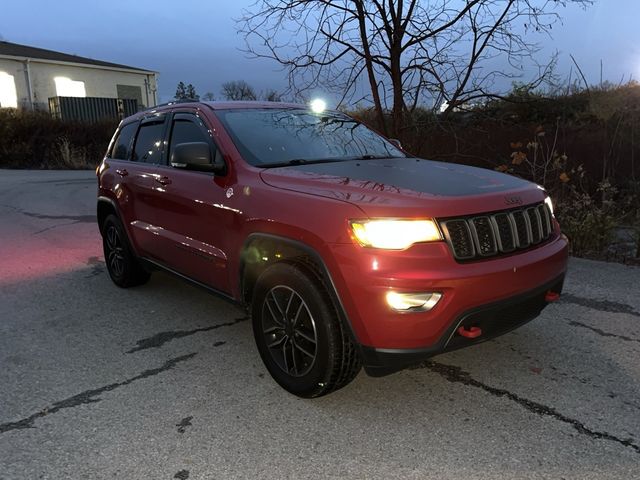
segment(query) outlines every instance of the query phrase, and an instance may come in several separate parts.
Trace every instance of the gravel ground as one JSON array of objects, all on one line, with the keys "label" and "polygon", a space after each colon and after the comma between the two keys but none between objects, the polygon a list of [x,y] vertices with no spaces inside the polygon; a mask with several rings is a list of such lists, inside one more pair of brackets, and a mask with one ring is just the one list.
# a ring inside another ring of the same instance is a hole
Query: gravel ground
[{"label": "gravel ground", "polygon": [[141,479],[288,478],[468,478],[640,478],[640,333],[633,329],[640,326],[640,268],[572,259],[562,301],[548,307],[539,318],[519,330],[476,347],[438,356],[418,367],[377,380],[362,373],[350,386],[319,400],[301,400],[286,393],[270,379],[254,347],[249,323],[243,311],[166,274],[156,273],[147,285],[129,290],[116,289],[106,273],[94,217],[96,182],[92,172],[0,171],[0,479],[126,478]]}]

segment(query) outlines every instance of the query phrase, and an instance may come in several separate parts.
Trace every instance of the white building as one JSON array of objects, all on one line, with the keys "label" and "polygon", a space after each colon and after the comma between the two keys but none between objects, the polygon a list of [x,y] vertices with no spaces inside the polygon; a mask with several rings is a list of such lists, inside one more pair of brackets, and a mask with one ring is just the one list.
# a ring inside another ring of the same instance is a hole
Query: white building
[{"label": "white building", "polygon": [[0,41],[0,107],[49,109],[48,99],[52,97],[90,97],[136,99],[140,107],[149,107],[157,104],[157,72],[143,69],[96,60],[34,47]]}]

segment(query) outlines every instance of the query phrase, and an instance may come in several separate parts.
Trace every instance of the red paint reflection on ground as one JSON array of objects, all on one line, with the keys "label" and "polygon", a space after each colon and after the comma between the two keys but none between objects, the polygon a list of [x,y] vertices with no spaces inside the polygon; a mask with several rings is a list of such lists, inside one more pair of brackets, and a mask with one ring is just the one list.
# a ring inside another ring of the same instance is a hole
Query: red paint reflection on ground
[{"label": "red paint reflection on ground", "polygon": [[72,225],[56,227],[39,232],[30,232],[18,226],[12,226],[11,232],[5,231],[0,233],[0,285],[7,285],[37,279],[84,268],[96,262],[96,257],[102,258],[101,239],[95,225],[89,224],[74,224]]}]

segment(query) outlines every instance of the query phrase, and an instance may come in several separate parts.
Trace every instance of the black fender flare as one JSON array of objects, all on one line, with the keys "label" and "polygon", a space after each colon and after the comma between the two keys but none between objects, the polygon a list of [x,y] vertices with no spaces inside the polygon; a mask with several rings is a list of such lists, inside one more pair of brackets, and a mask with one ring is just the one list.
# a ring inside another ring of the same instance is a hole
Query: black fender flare
[{"label": "black fender flare", "polygon": [[240,253],[239,276],[239,284],[241,298],[244,298],[245,288],[245,259],[244,252],[248,251],[251,244],[257,240],[262,239],[283,244],[288,245],[295,249],[303,252],[314,260],[314,264],[320,269],[315,273],[319,274],[336,309],[339,318],[360,353],[360,343],[354,331],[350,320],[347,314],[335,284],[323,258],[314,248],[303,242],[291,238],[269,233],[260,233],[258,232],[248,235],[244,242]]},{"label": "black fender flare", "polygon": [[137,246],[132,242],[131,236],[126,224],[123,221],[121,213],[116,201],[109,197],[105,196],[98,196],[97,201],[96,212],[96,216],[100,233],[102,236],[102,226],[100,221],[99,210],[101,204],[109,204],[112,208],[116,216],[120,221],[123,227],[129,245],[132,249],[135,255],[138,256]]}]

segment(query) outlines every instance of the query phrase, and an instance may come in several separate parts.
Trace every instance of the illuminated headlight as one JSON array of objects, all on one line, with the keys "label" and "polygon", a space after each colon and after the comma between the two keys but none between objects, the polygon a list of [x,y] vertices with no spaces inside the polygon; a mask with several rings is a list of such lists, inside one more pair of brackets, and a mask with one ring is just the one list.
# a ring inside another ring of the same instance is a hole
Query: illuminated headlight
[{"label": "illuminated headlight", "polygon": [[552,215],[554,215],[554,209],[552,201],[550,197],[548,195],[545,199],[545,203],[548,207],[551,212]]},{"label": "illuminated headlight", "polygon": [[436,241],[443,240],[440,231],[433,220],[369,220],[367,221],[351,221],[351,227],[355,237],[361,245],[375,248],[401,250],[409,247],[415,243]]},{"label": "illuminated headlight", "polygon": [[386,295],[387,304],[393,309],[397,311],[427,311],[432,309],[438,302],[441,298],[442,294],[437,292],[415,293],[400,293],[392,291],[388,291]]}]

